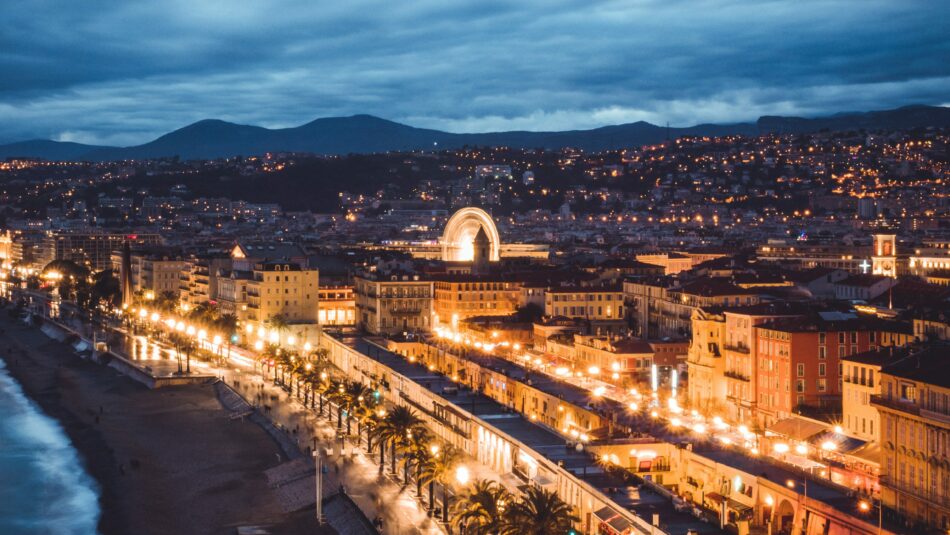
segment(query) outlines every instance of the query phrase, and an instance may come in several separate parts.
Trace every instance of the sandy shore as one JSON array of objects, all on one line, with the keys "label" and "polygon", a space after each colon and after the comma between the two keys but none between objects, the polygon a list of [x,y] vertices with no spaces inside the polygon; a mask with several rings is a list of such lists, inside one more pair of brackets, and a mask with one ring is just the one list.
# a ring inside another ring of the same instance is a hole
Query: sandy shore
[{"label": "sandy shore", "polygon": [[4,309],[0,314],[0,357],[6,360],[10,374],[20,382],[25,392],[40,404],[45,412],[59,421],[79,451],[89,472],[100,483],[102,515],[98,529],[104,534],[197,534],[234,533],[236,525],[271,524],[270,533],[315,533],[310,510],[291,515],[282,514],[272,490],[266,484],[263,471],[278,464],[279,447],[261,428],[250,422],[230,421],[210,386],[187,386],[150,390],[110,369],[75,357],[70,347],[47,338],[38,328],[23,327],[9,319]]}]

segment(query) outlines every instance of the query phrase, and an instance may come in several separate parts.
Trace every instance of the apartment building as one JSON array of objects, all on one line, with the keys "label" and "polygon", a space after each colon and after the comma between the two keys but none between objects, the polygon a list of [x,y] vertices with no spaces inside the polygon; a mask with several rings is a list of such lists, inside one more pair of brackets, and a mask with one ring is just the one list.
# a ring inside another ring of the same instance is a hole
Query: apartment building
[{"label": "apartment building", "polygon": [[724,315],[718,310],[699,308],[692,315],[692,336],[687,355],[687,365],[689,381],[687,387],[688,406],[705,414],[720,414],[725,412],[726,393],[725,360],[723,356],[723,344],[726,337],[725,330],[726,324]]},{"label": "apartment building", "polygon": [[560,287],[548,289],[545,293],[544,315],[551,317],[559,316],[601,321],[614,320],[623,320],[625,316],[623,289],[618,285],[600,287]]},{"label": "apartment building", "polygon": [[882,454],[881,478],[882,498],[885,505],[915,524],[945,531],[950,529],[950,424],[950,374],[947,367],[947,357],[950,347],[942,343],[908,350],[901,359],[882,367],[880,380],[881,394],[872,396],[871,403],[880,413]]},{"label": "apartment building", "polygon": [[350,327],[356,325],[356,309],[353,285],[336,285],[332,286],[321,286],[318,291],[320,308],[318,314],[318,319],[321,326],[328,327]]},{"label": "apartment building", "polygon": [[393,270],[388,272],[365,272],[355,277],[354,288],[357,327],[371,334],[395,334],[406,332],[429,330],[433,324],[433,307],[434,283],[416,273]]},{"label": "apartment building", "polygon": [[879,442],[880,426],[880,417],[878,411],[871,403],[871,397],[880,394],[881,369],[892,352],[888,349],[863,352],[842,358],[843,378],[841,395],[842,401],[842,419],[841,424],[848,434],[867,441]]},{"label": "apartment building", "polygon": [[245,321],[254,330],[269,328],[272,318],[279,316],[290,326],[290,330],[294,332],[315,331],[318,324],[319,296],[319,272],[315,269],[308,269],[290,261],[273,261],[256,264],[246,286],[247,306]]},{"label": "apartment building", "polygon": [[896,340],[905,343],[911,339],[909,326],[892,322],[884,322],[871,318],[836,319],[841,313],[820,313],[816,316],[779,319],[758,326],[755,333],[755,343],[757,347],[757,398],[759,415],[767,425],[788,417],[803,406],[825,410],[835,407],[840,402],[843,382],[843,358],[865,352]]},{"label": "apartment building", "polygon": [[473,275],[443,275],[434,281],[434,293],[433,308],[438,322],[457,326],[458,322],[470,317],[483,316],[503,316],[512,314],[517,311],[521,297],[522,283],[509,277],[498,274]]}]

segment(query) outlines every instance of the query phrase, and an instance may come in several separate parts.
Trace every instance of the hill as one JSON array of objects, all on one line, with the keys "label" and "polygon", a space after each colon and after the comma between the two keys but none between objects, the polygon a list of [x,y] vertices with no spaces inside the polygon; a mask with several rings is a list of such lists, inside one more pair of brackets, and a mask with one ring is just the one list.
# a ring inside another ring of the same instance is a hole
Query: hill
[{"label": "hill", "polygon": [[419,128],[368,115],[322,118],[293,128],[271,129],[216,120],[203,120],[166,134],[148,143],[129,147],[102,147],[37,139],[0,146],[0,158],[20,156],[62,160],[82,159],[96,161],[155,158],[177,156],[183,159],[207,159],[274,152],[304,152],[320,154],[371,153],[439,148],[446,149],[468,146],[505,146],[525,148],[547,148],[576,147],[590,152],[651,144],[686,135],[716,136],[734,134],[755,135],[761,132],[804,133],[826,130],[887,130],[926,127],[950,127],[950,108],[926,106],[908,106],[892,110],[848,113],[814,118],[763,116],[756,123],[704,124],[682,128],[668,128],[644,122],[607,126],[596,129],[546,132],[516,131],[481,133],[451,133],[438,130]]}]

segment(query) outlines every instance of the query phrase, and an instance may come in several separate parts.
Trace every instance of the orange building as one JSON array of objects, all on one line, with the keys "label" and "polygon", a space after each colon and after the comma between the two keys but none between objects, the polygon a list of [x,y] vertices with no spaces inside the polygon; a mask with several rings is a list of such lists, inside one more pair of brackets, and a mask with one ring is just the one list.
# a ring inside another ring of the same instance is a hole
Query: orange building
[{"label": "orange building", "polygon": [[837,408],[841,402],[842,380],[842,358],[871,350],[894,341],[909,341],[910,337],[893,336],[913,331],[906,325],[870,319],[822,319],[819,315],[771,321],[756,328],[755,340],[757,359],[756,395],[759,418],[765,427],[790,416],[801,407],[824,409]]}]

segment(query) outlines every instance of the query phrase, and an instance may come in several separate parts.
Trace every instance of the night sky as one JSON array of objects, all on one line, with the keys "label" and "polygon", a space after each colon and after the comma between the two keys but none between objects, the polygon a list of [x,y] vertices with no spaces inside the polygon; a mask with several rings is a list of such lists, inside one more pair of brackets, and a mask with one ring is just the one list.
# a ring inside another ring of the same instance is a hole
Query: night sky
[{"label": "night sky", "polygon": [[104,144],[138,144],[202,118],[215,118],[270,127],[296,126],[318,117],[368,113],[409,124],[458,132],[516,129],[543,130],[583,128],[641,120],[672,125],[753,120],[762,114],[813,115],[921,104],[950,104],[950,2],[945,0],[829,1],[535,1],[503,2],[310,0],[294,1],[213,0],[34,1],[4,1],[0,33],[0,143],[36,137]]}]

